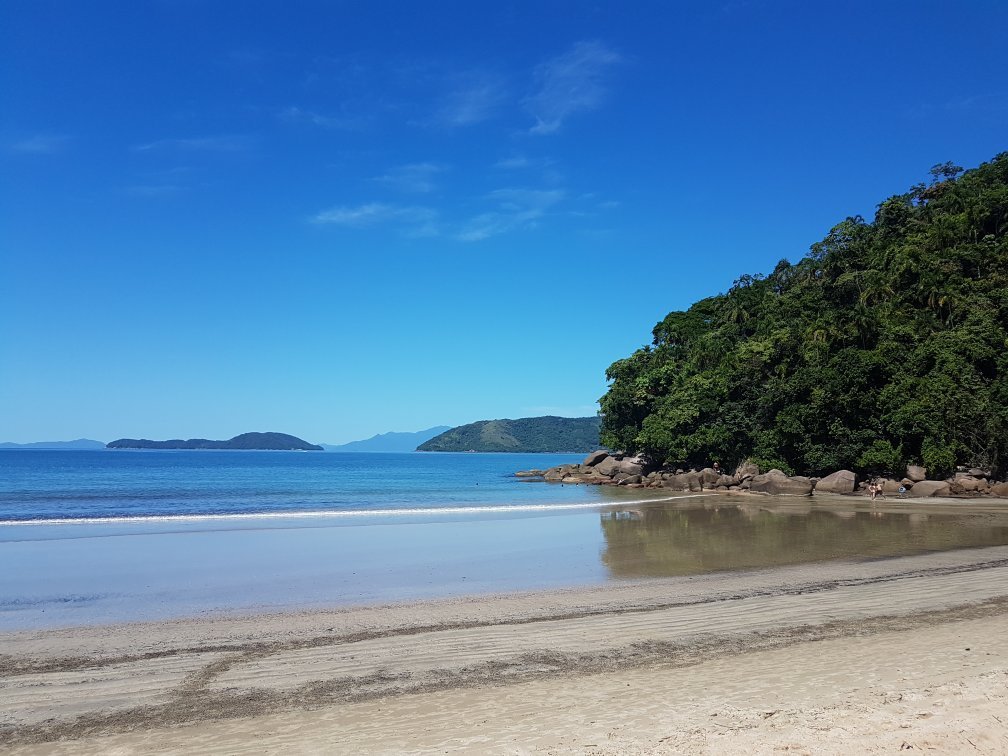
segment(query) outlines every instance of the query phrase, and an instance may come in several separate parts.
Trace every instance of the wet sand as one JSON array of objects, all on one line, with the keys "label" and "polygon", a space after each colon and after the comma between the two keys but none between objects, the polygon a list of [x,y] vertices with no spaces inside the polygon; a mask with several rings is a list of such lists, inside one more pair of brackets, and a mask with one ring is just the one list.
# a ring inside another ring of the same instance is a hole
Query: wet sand
[{"label": "wet sand", "polygon": [[658,753],[799,751],[833,753],[921,750],[1008,753],[1008,651],[1008,546],[998,546],[854,562],[844,561],[622,582],[578,588],[300,613],[25,631],[0,635],[0,746],[18,753],[70,753],[327,751],[344,753],[408,751]]}]

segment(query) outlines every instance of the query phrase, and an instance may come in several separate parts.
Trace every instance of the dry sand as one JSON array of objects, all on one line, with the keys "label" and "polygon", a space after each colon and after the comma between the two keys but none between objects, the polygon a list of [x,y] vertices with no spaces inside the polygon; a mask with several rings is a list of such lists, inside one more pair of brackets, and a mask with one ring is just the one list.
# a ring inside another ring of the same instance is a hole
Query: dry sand
[{"label": "dry sand", "polygon": [[0,747],[16,753],[389,752],[403,751],[649,753],[797,752],[824,753],[915,751],[1008,753],[1008,546],[855,563],[841,562],[610,585],[593,588],[283,615],[10,633],[0,637]]}]

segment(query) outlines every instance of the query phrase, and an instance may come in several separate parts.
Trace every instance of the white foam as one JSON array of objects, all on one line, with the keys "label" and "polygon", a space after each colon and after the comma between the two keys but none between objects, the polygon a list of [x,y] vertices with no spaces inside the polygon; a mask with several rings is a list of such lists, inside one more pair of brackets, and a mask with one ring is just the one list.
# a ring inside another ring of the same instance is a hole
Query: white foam
[{"label": "white foam", "polygon": [[56,518],[29,520],[0,520],[0,526],[77,525],[168,522],[172,523],[231,521],[252,521],[265,520],[381,517],[513,513],[519,512],[546,513],[557,511],[615,508],[704,497],[712,494],[693,494],[691,495],[606,502],[501,505],[497,506],[479,506],[475,505],[433,508],[371,509],[343,510],[313,510],[278,512],[124,516],[80,518]]}]

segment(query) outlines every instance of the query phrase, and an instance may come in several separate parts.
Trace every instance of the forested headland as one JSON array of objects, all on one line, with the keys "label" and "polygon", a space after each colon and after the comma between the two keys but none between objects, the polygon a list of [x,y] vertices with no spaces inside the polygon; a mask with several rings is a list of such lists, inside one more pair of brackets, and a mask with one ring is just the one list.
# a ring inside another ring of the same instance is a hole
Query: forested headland
[{"label": "forested headland", "polygon": [[171,449],[194,450],[272,450],[323,451],[322,447],[307,442],[297,437],[282,433],[270,432],[263,433],[253,432],[238,435],[228,440],[190,439],[174,439],[162,441],[154,441],[146,439],[118,439],[107,444],[108,449]]},{"label": "forested headland", "polygon": [[601,400],[601,442],[609,447],[647,455],[669,466],[702,467],[717,459],[725,469],[748,458],[763,468],[816,476],[845,468],[865,474],[901,473],[908,463],[925,465],[931,477],[944,477],[958,465],[983,468],[1004,476],[1008,438],[1008,152],[968,172],[948,163],[933,167],[931,180],[881,202],[872,221],[852,216],[838,224],[797,263],[781,260],[769,275],[741,275],[728,292],[698,301],[685,311],[671,312],[653,328],[653,342],[607,369],[610,387]]},{"label": "forested headland", "polygon": [[493,452],[523,452],[534,453],[557,452],[587,452],[598,448],[600,419],[596,417],[574,418],[545,416],[532,418],[485,420],[453,428],[418,446],[417,451],[457,452],[462,451]]}]

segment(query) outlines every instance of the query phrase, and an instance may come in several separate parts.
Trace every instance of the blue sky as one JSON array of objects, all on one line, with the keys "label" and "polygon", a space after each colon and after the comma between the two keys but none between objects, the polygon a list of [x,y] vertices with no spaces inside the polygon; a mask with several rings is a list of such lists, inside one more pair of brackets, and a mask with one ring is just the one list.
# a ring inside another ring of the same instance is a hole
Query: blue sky
[{"label": "blue sky", "polygon": [[888,2],[539,3],[231,2],[176,0],[129,3],[11,0],[0,11],[0,442],[134,436],[225,438],[248,430],[278,430],[319,442],[343,442],[385,432],[503,417],[594,414],[607,366],[648,341],[651,327],[668,312],[725,289],[742,273],[768,272],[780,258],[797,259],[835,223],[925,179],[932,164],[951,160],[970,168],[1008,148],[1008,71],[1003,50],[1008,8],[1004,2]]}]

